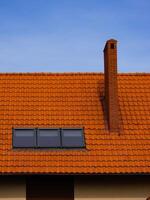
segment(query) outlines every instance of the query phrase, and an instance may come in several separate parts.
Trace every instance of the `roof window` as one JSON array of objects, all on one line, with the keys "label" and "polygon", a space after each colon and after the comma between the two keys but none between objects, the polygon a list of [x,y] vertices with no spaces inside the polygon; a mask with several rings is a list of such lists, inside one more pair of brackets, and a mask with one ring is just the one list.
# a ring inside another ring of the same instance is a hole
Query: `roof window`
[{"label": "roof window", "polygon": [[35,147],[36,143],[36,140],[35,129],[14,129],[13,134],[13,147],[19,147],[30,148]]},{"label": "roof window", "polygon": [[83,129],[62,129],[62,134],[61,132],[62,140],[62,146],[65,147],[84,147],[85,143],[84,145]]},{"label": "roof window", "polygon": [[59,149],[66,148],[81,148],[85,147],[84,135],[83,130],[82,128],[62,128],[64,129],[58,128],[16,128],[14,129],[13,130],[13,147],[16,148],[61,148]]},{"label": "roof window", "polygon": [[38,129],[37,132],[37,146],[40,147],[45,147],[49,148],[50,147],[59,147],[61,146],[60,137],[60,130],[58,129],[50,129],[46,128],[48,129]]}]

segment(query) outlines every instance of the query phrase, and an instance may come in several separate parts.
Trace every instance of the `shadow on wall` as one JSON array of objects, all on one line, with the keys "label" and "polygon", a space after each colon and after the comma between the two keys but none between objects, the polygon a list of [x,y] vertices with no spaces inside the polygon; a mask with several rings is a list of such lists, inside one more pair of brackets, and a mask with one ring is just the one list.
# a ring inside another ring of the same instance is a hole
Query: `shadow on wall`
[{"label": "shadow on wall", "polygon": [[105,176],[96,176],[98,177],[91,176],[93,177],[78,177],[76,178],[75,187],[75,195],[76,199],[86,199],[91,200],[95,199],[104,200],[122,200],[120,199],[127,200],[146,200],[150,195],[150,184],[149,177],[123,176],[109,176],[111,177]]},{"label": "shadow on wall", "polygon": [[0,176],[0,200],[5,198],[8,199],[8,198],[13,199],[18,199],[20,200],[25,199],[26,195],[26,188],[25,177],[19,176],[20,177],[12,176]]}]

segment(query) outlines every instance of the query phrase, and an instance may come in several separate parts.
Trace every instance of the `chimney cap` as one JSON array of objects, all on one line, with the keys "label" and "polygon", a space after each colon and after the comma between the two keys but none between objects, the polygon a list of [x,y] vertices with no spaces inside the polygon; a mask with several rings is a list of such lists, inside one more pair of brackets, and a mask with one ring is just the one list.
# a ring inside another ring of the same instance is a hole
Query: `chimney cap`
[{"label": "chimney cap", "polygon": [[112,38],[108,40],[107,40],[103,51],[105,51],[109,44],[115,44],[116,47],[117,42],[118,41]]},{"label": "chimney cap", "polygon": [[112,38],[108,40],[107,39],[106,43],[111,42],[116,42],[118,41]]}]

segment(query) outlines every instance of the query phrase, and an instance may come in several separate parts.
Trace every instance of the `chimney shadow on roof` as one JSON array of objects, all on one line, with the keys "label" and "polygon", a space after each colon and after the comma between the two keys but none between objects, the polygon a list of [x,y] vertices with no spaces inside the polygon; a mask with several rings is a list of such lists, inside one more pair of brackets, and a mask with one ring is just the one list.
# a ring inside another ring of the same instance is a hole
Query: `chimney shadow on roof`
[{"label": "chimney shadow on roof", "polygon": [[102,106],[103,115],[104,119],[104,125],[106,130],[108,130],[108,124],[107,113],[105,101],[104,90],[104,80],[100,80],[98,84],[100,85],[100,89],[98,86],[98,91],[97,91],[99,95],[99,99]]},{"label": "chimney shadow on roof", "polygon": [[[102,87],[98,88],[99,99],[102,106],[103,115],[104,119],[104,122],[105,130],[110,131],[109,128],[108,123],[109,125],[108,120],[107,107],[105,106],[107,106],[105,101],[106,101],[105,97],[105,93],[104,88],[105,87],[104,84],[104,80],[100,80],[98,84]],[[118,98],[118,104],[119,120],[119,130],[113,132],[118,132],[118,136],[119,135],[121,134],[122,126],[121,110],[119,100]]]}]

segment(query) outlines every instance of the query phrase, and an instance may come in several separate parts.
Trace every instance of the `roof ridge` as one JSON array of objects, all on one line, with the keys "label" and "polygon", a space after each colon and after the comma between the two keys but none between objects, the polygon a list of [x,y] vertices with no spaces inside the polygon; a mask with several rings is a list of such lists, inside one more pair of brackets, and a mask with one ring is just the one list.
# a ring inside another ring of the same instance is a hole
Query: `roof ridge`
[{"label": "roof ridge", "polygon": [[146,76],[144,75],[148,76],[146,75],[150,76],[150,73],[148,72],[149,73],[145,72],[128,72],[130,73],[126,72],[125,73],[123,72],[119,73],[118,74],[118,75],[125,76],[132,75],[130,76],[135,75],[139,75],[139,76],[143,75]]},{"label": "roof ridge", "polygon": [[103,72],[0,72],[0,75],[103,75]]},{"label": "roof ridge", "polygon": [[[104,75],[104,73],[102,72],[0,72],[0,76],[3,75],[11,75],[9,76],[14,75]],[[150,75],[149,71],[148,73],[144,72],[122,72],[117,74],[120,76],[130,76],[128,75],[135,76],[133,75],[140,76],[150,76]]]}]

